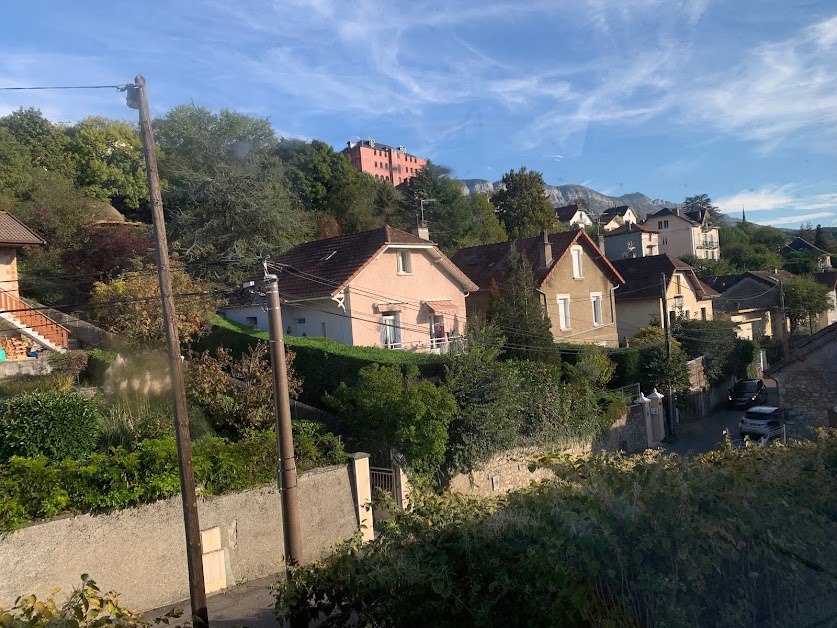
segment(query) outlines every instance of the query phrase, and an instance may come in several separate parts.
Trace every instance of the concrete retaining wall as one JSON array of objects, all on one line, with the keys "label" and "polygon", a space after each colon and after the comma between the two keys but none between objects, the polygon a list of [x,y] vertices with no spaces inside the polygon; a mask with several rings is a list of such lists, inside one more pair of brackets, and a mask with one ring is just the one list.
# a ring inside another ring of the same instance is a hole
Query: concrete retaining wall
[{"label": "concrete retaining wall", "polygon": [[[79,575],[87,572],[103,590],[116,590],[127,607],[144,610],[165,606],[189,597],[181,498],[177,497],[112,514],[68,516],[29,526],[0,538],[0,606],[9,604],[20,594],[48,595],[52,588],[60,587],[67,594],[80,582]],[[265,487],[199,500],[199,513],[201,530],[219,528],[227,585],[282,572],[283,539],[280,498],[274,486]],[[303,554],[305,562],[325,558],[337,543],[350,538],[358,529],[358,506],[353,495],[352,465],[311,470],[298,477],[303,539]]]},{"label": "concrete retaining wall", "polygon": [[30,359],[8,360],[0,362],[0,379],[22,376],[39,375],[48,373],[52,370],[44,357],[40,359]]}]

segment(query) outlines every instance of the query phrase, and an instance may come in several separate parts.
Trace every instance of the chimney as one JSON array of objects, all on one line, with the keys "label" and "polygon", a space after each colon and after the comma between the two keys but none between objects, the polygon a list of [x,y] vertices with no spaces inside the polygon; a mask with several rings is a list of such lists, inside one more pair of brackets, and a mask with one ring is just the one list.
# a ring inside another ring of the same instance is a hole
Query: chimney
[{"label": "chimney", "polygon": [[550,244],[547,233],[544,229],[542,232],[542,240],[540,250],[540,267],[546,268],[553,259],[551,242]]},{"label": "chimney", "polygon": [[426,222],[422,222],[417,226],[412,228],[412,234],[422,239],[430,241],[429,234],[429,229],[427,226]]}]

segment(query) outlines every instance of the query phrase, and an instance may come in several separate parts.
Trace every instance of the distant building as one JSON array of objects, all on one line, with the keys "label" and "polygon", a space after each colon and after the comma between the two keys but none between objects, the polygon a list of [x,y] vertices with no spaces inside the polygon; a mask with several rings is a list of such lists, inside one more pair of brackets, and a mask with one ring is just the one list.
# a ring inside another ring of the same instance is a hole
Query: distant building
[{"label": "distant building", "polygon": [[[737,324],[739,338],[750,339],[781,337],[782,329],[782,315],[778,305],[779,283],[795,278],[793,274],[781,269],[748,271],[740,274],[716,276],[707,280],[708,284],[721,295],[714,300],[714,310],[728,314],[731,321]],[[788,330],[788,322],[786,318],[784,325]]]},{"label": "distant building", "polygon": [[368,174],[377,179],[387,180],[394,186],[404,183],[416,175],[426,164],[427,160],[416,157],[407,153],[404,146],[394,147],[378,143],[373,139],[356,142],[350,141],[342,152],[349,156],[353,167],[359,172]]},{"label": "distant building", "polygon": [[689,255],[704,259],[720,259],[720,250],[718,229],[711,223],[708,211],[702,210],[686,211],[680,208],[663,208],[658,212],[648,215],[642,224],[659,232],[659,252],[678,257]]},{"label": "distant building", "polygon": [[632,258],[637,258],[656,255],[660,254],[659,245],[659,232],[640,224],[626,223],[620,227],[602,234],[603,248],[606,257],[611,261]]},{"label": "distant building", "polygon": [[[684,262],[667,254],[612,261],[613,265],[625,281],[624,286],[616,291],[616,313],[619,338],[623,343],[641,328],[647,327],[653,321],[660,322],[665,315],[673,322],[678,316],[688,320],[713,320],[713,298],[718,296],[717,292],[698,278],[693,268]],[[663,310],[662,285],[665,286],[667,312]]]},{"label": "distant building", "polygon": [[588,210],[576,204],[570,204],[565,206],[556,208],[555,211],[557,220],[562,224],[568,227],[584,227],[594,224]]},{"label": "distant building", "polygon": [[626,224],[630,223],[637,224],[638,218],[632,207],[627,206],[619,206],[606,209],[599,217],[598,222],[602,229],[606,231],[614,230]]},{"label": "distant building", "polygon": [[781,248],[779,252],[783,257],[788,258],[792,257],[796,254],[802,253],[816,259],[816,264],[819,270],[826,270],[831,268],[832,266],[830,253],[814,245],[799,237],[794,237],[789,243]]}]

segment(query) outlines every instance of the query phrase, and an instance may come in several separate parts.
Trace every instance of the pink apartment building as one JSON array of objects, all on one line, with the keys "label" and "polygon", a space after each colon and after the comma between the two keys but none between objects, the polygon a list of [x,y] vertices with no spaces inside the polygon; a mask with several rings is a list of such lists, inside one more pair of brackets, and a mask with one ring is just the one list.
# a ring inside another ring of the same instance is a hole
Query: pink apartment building
[{"label": "pink apartment building", "polygon": [[359,172],[369,174],[378,179],[388,180],[392,185],[396,186],[407,181],[418,173],[424,166],[427,160],[416,157],[407,153],[404,146],[394,147],[378,143],[373,139],[356,142],[347,142],[347,148],[341,152],[348,155],[354,168]]}]

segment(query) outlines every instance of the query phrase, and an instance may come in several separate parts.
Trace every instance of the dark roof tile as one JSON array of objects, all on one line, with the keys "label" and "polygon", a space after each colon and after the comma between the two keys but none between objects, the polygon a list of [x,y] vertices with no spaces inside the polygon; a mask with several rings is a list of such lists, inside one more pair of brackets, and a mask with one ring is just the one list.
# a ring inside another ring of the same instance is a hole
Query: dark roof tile
[{"label": "dark roof tile", "polygon": [[35,245],[42,245],[46,242],[33,231],[14,216],[4,211],[0,211],[0,245],[10,246]]}]

